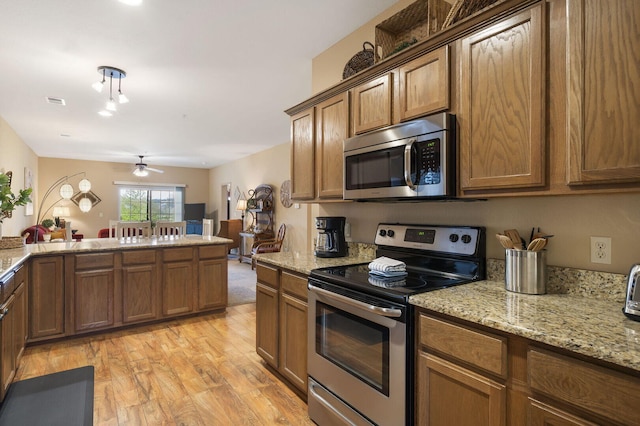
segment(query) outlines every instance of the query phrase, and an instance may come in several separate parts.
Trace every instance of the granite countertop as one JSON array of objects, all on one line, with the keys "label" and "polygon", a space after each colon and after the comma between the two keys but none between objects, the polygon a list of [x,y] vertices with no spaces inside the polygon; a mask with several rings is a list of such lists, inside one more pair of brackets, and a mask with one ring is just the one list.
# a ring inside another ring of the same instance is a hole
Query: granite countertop
[{"label": "granite countertop", "polygon": [[232,243],[232,240],[213,236],[187,235],[182,237],[155,237],[125,238],[121,239],[107,238],[84,239],[80,241],[62,242],[43,242],[25,245],[19,248],[0,250],[0,279],[7,273],[25,261],[28,257],[41,255],[121,250],[146,248],[177,247],[199,245],[216,245]]},{"label": "granite countertop", "polygon": [[272,265],[304,274],[309,275],[312,269],[327,267],[367,263],[375,259],[375,246],[364,244],[359,244],[349,243],[348,256],[344,257],[330,258],[321,258],[317,257],[311,252],[300,253],[296,252],[287,252],[256,254],[254,257],[257,261],[267,263]]},{"label": "granite countertop", "polygon": [[640,324],[625,317],[622,312],[623,304],[615,300],[579,296],[575,294],[558,294],[530,295],[514,293],[506,291],[504,281],[480,281],[477,282],[413,296],[409,300],[417,306],[547,344],[632,369],[640,372]]}]

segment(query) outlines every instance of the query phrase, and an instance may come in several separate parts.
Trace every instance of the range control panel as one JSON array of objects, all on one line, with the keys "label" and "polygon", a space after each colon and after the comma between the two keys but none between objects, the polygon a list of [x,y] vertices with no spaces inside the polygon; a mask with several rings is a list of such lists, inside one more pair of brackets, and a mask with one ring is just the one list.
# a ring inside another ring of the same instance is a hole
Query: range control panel
[{"label": "range control panel", "polygon": [[463,255],[473,255],[477,253],[481,235],[485,230],[480,227],[468,227],[416,225],[394,224],[382,223],[378,225],[375,241],[376,245],[417,249]]}]

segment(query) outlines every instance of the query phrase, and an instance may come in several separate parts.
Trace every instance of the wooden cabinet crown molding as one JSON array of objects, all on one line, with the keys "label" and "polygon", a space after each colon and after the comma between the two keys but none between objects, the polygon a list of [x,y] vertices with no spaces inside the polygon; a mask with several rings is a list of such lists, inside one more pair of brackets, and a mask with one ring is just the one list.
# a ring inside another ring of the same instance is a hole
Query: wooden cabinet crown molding
[{"label": "wooden cabinet crown molding", "polygon": [[293,116],[325,100],[363,84],[370,80],[381,76],[429,52],[446,45],[485,26],[490,25],[541,0],[504,0],[496,3],[477,14],[458,22],[450,27],[437,33],[430,37],[352,76],[316,94],[310,98],[286,110],[286,114]]}]

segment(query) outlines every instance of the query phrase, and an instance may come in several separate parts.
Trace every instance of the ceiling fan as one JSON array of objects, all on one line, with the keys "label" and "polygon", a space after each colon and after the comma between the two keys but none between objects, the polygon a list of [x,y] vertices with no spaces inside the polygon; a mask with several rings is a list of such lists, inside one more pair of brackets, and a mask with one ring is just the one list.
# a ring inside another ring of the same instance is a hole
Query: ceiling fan
[{"label": "ceiling fan", "polygon": [[159,173],[163,173],[164,171],[162,170],[149,167],[148,166],[147,164],[143,162],[143,155],[139,155],[140,160],[139,162],[135,164],[135,167],[133,171],[133,174],[140,177],[144,177],[147,176],[149,171],[151,171]]}]

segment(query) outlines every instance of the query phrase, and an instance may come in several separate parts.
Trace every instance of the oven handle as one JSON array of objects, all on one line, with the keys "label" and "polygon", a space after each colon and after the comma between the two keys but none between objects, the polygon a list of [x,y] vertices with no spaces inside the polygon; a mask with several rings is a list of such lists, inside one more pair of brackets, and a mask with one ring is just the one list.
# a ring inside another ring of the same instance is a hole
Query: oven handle
[{"label": "oven handle", "polygon": [[405,146],[404,155],[404,176],[406,185],[412,190],[416,191],[416,186],[412,180],[411,176],[412,154],[413,146],[417,139],[413,139]]},{"label": "oven handle", "polygon": [[325,296],[342,302],[357,308],[370,311],[378,315],[396,318],[402,316],[402,311],[399,309],[382,307],[369,304],[355,300],[350,298],[315,286],[309,283],[308,288],[309,290]]}]

